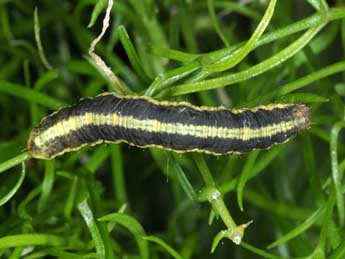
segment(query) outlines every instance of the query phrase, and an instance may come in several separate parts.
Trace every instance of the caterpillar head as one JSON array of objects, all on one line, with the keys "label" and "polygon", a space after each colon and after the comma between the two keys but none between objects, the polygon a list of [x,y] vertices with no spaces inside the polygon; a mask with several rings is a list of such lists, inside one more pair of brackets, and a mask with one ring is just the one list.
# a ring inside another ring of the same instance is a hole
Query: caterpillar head
[{"label": "caterpillar head", "polygon": [[293,110],[293,115],[295,119],[296,123],[296,125],[300,131],[307,129],[311,127],[311,120],[312,122],[310,111],[308,107],[306,105],[302,104],[299,104],[295,106]]}]

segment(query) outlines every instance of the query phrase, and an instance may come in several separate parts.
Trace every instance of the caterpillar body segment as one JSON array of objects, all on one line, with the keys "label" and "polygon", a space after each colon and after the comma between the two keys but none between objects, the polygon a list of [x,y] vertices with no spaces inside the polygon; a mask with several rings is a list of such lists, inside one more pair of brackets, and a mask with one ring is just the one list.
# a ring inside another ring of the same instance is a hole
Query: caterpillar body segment
[{"label": "caterpillar body segment", "polygon": [[266,106],[261,106],[251,109],[230,110],[222,108],[195,106],[185,102],[170,102],[164,101],[160,102],[147,97],[121,96],[111,93],[105,93],[95,97],[83,99],[69,107],[63,108],[44,118],[32,131],[29,138],[27,147],[32,157],[42,159],[52,159],[61,154],[78,149],[87,144],[93,145],[105,142],[115,143],[124,142],[134,146],[143,147],[155,146],[178,152],[202,152],[215,155],[234,153],[245,153],[255,149],[265,149],[277,143],[283,143],[302,130],[310,126],[311,121],[308,107],[302,104],[273,104]]}]

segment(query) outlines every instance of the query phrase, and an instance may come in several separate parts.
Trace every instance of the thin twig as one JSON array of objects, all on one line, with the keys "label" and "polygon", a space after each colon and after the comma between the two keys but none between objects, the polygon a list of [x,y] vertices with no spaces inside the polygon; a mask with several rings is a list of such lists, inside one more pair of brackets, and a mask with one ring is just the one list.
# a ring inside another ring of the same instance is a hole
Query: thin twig
[{"label": "thin twig", "polygon": [[40,28],[38,15],[38,11],[37,7],[35,7],[34,14],[34,26],[35,38],[39,55],[40,58],[44,66],[49,70],[53,69],[53,68],[46,58],[42,44],[40,36]]},{"label": "thin twig", "polygon": [[101,70],[110,81],[112,83],[123,93],[125,92],[124,87],[120,80],[105,63],[100,56],[99,56],[94,52],[95,48],[95,47],[102,38],[107,30],[109,26],[110,17],[110,13],[113,5],[113,0],[109,0],[105,16],[103,20],[103,23],[102,30],[98,37],[93,40],[90,45],[89,50],[88,52],[92,59],[95,63],[97,67]]}]

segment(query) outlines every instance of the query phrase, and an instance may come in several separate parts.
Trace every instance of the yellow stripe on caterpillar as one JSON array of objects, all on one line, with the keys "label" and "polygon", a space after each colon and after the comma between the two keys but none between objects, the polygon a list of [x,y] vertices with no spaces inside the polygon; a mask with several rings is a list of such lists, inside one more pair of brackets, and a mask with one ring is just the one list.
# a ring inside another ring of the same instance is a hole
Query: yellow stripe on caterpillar
[{"label": "yellow stripe on caterpillar", "polygon": [[187,152],[196,151],[214,154],[243,153],[259,148],[267,148],[276,143],[282,143],[300,131],[309,127],[311,122],[309,110],[304,104],[281,104],[257,107],[252,109],[228,110],[223,108],[205,107],[198,107],[188,103],[164,102],[159,102],[146,97],[123,97],[108,93],[91,98],[84,99],[74,105],[62,109],[44,118],[38,126],[32,130],[28,143],[28,149],[32,156],[37,158],[50,159],[65,152],[77,149],[84,145],[105,142],[124,142],[141,147],[156,146],[179,152]]}]

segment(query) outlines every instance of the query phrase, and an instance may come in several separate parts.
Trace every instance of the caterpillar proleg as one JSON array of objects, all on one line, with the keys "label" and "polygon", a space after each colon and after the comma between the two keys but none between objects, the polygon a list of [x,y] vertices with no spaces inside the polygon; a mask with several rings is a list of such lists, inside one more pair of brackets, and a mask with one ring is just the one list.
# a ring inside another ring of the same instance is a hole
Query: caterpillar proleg
[{"label": "caterpillar proleg", "polygon": [[302,130],[310,127],[311,119],[308,107],[302,104],[274,104],[248,109],[229,110],[229,109],[202,106],[198,107],[185,102],[172,102],[164,101],[160,102],[147,97],[121,96],[111,93],[104,93],[92,98],[86,98],[69,107],[63,108],[44,118],[32,131],[29,138],[27,148],[32,157],[40,159],[52,159],[66,152],[76,150],[87,144],[112,143],[126,142],[131,145],[142,147],[154,146],[178,152],[201,152],[216,155],[235,153],[245,153],[255,149],[265,149],[277,143],[283,143]]}]

